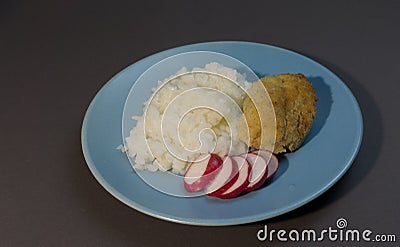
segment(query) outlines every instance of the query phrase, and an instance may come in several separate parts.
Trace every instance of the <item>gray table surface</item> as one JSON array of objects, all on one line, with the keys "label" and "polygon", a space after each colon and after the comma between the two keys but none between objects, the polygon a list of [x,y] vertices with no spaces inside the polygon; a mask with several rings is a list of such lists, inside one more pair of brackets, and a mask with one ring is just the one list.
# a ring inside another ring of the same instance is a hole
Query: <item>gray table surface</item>
[{"label": "gray table surface", "polygon": [[[207,1],[167,1],[157,4],[150,1],[78,1],[74,0],[52,1],[6,1],[0,1],[0,153],[0,246],[233,246],[399,246],[400,236],[399,189],[400,185],[399,132],[400,81],[396,73],[400,72],[399,1]],[[269,220],[239,226],[221,227],[201,227],[181,225],[156,219],[129,208],[107,193],[91,174],[82,155],[80,141],[80,129],[86,109],[98,90],[116,73],[128,65],[158,51],[186,44],[217,40],[241,40],[265,43],[288,48],[310,57],[326,66],[344,80],[358,100],[363,113],[365,130],[361,149],[352,167],[340,181],[323,195],[299,209]],[[259,242],[255,234],[266,225],[272,229],[321,229],[335,225],[339,217],[347,219],[350,228],[369,229],[376,233],[397,235],[397,243],[334,242],[326,241],[317,243],[303,242]]]}]

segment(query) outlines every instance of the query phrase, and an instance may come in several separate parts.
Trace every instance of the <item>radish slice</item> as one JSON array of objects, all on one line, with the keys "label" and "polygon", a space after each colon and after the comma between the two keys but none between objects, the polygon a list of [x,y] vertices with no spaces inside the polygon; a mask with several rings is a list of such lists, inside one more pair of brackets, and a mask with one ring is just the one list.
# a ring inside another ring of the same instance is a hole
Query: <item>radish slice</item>
[{"label": "radish slice", "polygon": [[243,154],[242,157],[246,158],[246,159],[251,166],[252,167],[251,172],[249,178],[250,183],[249,184],[245,190],[247,192],[254,190],[258,188],[266,181],[268,174],[268,165],[265,159],[259,155],[253,153],[249,153],[247,154]]},{"label": "radish slice", "polygon": [[251,171],[251,167],[246,160],[246,159],[240,156],[232,156],[231,158],[234,163],[239,167],[239,171],[237,180],[224,192],[220,194],[216,196],[223,199],[233,198],[241,194],[245,189],[249,183],[249,176]]},{"label": "radish slice", "polygon": [[210,154],[204,154],[200,155],[197,159],[190,164],[184,176],[184,185],[185,189],[189,192],[194,192],[198,191],[202,189],[210,183],[216,176],[221,169],[220,169],[222,165],[223,161],[218,155],[212,153]]},{"label": "radish slice", "polygon": [[279,163],[277,158],[272,152],[265,150],[258,150],[253,152],[251,152],[258,155],[262,157],[267,161],[268,165],[268,174],[266,179],[264,183],[268,183],[270,181],[277,171],[279,167]]},{"label": "radish slice", "polygon": [[216,196],[223,193],[229,188],[230,188],[233,183],[235,183],[239,176],[237,164],[233,162],[231,158],[228,156],[226,156],[223,161],[222,167],[215,178],[207,185],[205,189],[207,194],[208,195],[212,196]]}]

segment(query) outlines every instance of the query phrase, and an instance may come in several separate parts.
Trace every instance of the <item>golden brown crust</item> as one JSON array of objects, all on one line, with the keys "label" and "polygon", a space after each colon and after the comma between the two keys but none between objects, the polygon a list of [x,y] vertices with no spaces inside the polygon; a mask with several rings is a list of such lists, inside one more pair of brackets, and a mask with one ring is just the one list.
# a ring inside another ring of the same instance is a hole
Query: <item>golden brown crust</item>
[{"label": "golden brown crust", "polygon": [[[303,74],[281,74],[276,76],[267,76],[262,78],[261,81],[253,83],[252,87],[249,91],[252,98],[258,97],[266,91],[255,89],[262,84],[268,92],[274,109],[276,118],[275,123],[276,131],[275,138],[274,153],[279,153],[293,151],[300,146],[311,128],[316,112],[316,103],[317,99],[313,88],[311,84]],[[267,140],[275,137],[269,136],[265,140],[261,140],[262,129],[265,131],[265,126],[261,129],[261,125],[256,108],[251,99],[247,97],[244,102],[243,107],[244,115],[247,121],[249,128],[250,135],[249,146],[256,148],[266,148],[274,140]],[[263,105],[262,111],[271,112],[271,105]]]}]

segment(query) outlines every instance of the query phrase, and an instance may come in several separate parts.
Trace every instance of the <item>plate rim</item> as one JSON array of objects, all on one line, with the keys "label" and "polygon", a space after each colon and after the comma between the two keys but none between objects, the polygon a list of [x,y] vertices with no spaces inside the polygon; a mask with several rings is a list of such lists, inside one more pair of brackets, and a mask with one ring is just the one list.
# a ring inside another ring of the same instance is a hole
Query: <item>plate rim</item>
[{"label": "plate rim", "polygon": [[[362,112],[358,102],[351,90],[338,76],[326,67],[318,62],[296,51],[274,45],[260,43],[247,41],[213,41],[209,42],[203,42],[183,45],[156,52],[150,55],[140,59],[124,68],[112,76],[96,93],[92,99],[85,113],[82,124],[81,131],[81,147],[87,165],[92,174],[100,185],[115,198],[129,207],[134,209],[142,213],[159,219],[182,224],[204,226],[220,226],[237,225],[250,223],[268,219],[281,215],[294,210],[312,201],[324,193],[340,180],[349,169],[353,163],[361,147],[364,129],[363,122]],[[356,146],[344,167],[340,172],[323,187],[316,192],[311,194],[294,204],[281,210],[275,210],[268,214],[256,214],[249,216],[222,219],[218,220],[210,219],[186,218],[177,216],[173,217],[171,215],[155,210],[146,207],[128,198],[118,191],[104,179],[102,175],[97,169],[90,155],[87,140],[87,124],[91,112],[100,94],[103,92],[127,70],[132,67],[137,66],[162,53],[168,53],[180,48],[188,48],[203,45],[213,45],[215,44],[242,44],[266,47],[270,49],[276,49],[280,51],[287,52],[300,57],[314,64],[334,77],[335,81],[346,91],[348,96],[350,96],[353,107],[356,111],[355,117],[358,124],[357,128],[360,132],[356,141]]]}]

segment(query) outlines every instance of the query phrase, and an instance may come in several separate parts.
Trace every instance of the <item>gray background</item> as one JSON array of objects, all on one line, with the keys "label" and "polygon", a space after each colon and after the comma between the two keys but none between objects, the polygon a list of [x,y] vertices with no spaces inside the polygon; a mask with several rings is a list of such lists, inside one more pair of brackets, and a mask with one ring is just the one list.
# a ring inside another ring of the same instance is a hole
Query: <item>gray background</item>
[{"label": "gray background", "polygon": [[[255,235],[265,224],[274,229],[320,229],[335,225],[337,217],[345,217],[352,228],[370,228],[376,233],[395,233],[398,239],[396,244],[375,244],[375,246],[399,246],[399,180],[399,119],[398,115],[400,83],[397,74],[400,70],[399,1],[311,1],[307,2],[299,1],[243,1],[235,3],[231,1],[167,1],[157,4],[150,1],[87,1],[65,0],[61,1],[0,1],[0,153],[0,246],[227,246],[310,246],[310,243],[259,242]],[[80,130],[85,111],[98,90],[117,72],[142,58],[162,50],[186,44],[216,40],[243,40],[271,44],[294,50],[310,57],[325,65],[345,81],[359,101],[363,113],[365,130],[362,145],[358,156],[348,173],[326,193],[310,203],[292,212],[266,221],[232,227],[196,227],[165,222],[140,213],[124,205],[107,193],[94,178],[85,164],[80,145]],[[318,246],[365,246],[365,243],[326,242],[312,244]]]}]

